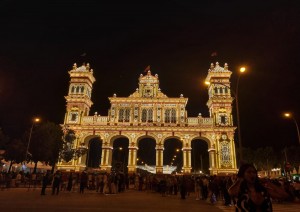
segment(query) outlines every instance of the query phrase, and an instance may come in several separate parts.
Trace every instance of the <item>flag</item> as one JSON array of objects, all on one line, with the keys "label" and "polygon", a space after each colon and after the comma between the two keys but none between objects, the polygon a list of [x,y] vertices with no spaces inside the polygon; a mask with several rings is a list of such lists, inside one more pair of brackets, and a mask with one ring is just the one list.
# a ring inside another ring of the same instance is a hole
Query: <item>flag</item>
[{"label": "flag", "polygon": [[211,53],[211,57],[216,57],[217,56],[217,52],[216,51]]},{"label": "flag", "polygon": [[148,73],[146,72],[150,71],[150,65],[149,65],[145,68],[144,73]]}]

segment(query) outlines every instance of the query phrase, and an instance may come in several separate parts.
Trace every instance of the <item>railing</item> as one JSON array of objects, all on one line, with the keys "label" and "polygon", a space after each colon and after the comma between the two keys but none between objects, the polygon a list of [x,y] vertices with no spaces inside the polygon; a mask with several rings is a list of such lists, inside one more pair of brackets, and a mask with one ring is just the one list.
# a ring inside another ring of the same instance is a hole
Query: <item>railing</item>
[{"label": "railing", "polygon": [[108,121],[108,117],[106,116],[85,116],[84,118],[83,116],[82,124],[88,124],[103,125],[107,125]]},{"label": "railing", "polygon": [[[107,125],[108,123],[108,116],[85,116],[84,118],[83,116],[82,124],[93,125]],[[188,118],[187,119],[187,125],[190,126],[212,126],[213,124],[213,120],[212,118],[194,117],[190,117]],[[124,126],[130,125],[131,122],[118,122],[117,125]],[[142,127],[143,126],[151,126],[154,124],[152,123],[140,123]],[[176,126],[176,124],[170,124],[164,123],[164,126],[172,126],[172,125]]]},{"label": "railing", "polygon": [[189,117],[188,119],[187,117],[187,122],[188,126],[212,126],[213,124],[213,119],[211,118],[194,117]]}]

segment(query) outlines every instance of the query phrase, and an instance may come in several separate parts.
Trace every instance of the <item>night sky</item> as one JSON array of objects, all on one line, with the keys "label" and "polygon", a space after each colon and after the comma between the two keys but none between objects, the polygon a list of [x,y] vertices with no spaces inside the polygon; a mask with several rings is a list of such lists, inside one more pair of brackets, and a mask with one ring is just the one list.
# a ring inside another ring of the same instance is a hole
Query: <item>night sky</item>
[{"label": "night sky", "polygon": [[[297,132],[293,120],[287,120],[282,117],[282,111],[292,111],[300,124],[300,85],[299,81],[300,53],[300,7],[297,1],[223,1],[212,0],[207,2],[174,0],[156,2],[154,1],[81,1],[52,1],[48,4],[40,2],[27,1],[1,0],[0,6],[0,127],[11,137],[19,137],[31,126],[31,118],[36,115],[58,124],[63,123],[66,103],[64,97],[67,93],[69,84],[68,72],[75,61],[79,66],[84,62],[90,63],[96,79],[92,95],[93,104],[90,116],[96,111],[102,115],[107,115],[109,104],[108,98],[115,93],[119,96],[129,96],[138,86],[138,77],[149,64],[153,74],[159,74],[161,91],[170,97],[178,97],[182,94],[189,99],[187,108],[189,117],[196,117],[200,112],[204,116],[208,117],[208,109],[206,105],[208,98],[207,89],[203,84],[211,62],[218,62],[223,66],[226,61],[232,73],[232,86],[235,87],[239,66],[246,65],[248,69],[240,80],[239,89],[240,117],[243,146],[256,147],[271,145],[278,149],[288,145],[298,145]],[[218,56],[211,56],[214,51]]]}]

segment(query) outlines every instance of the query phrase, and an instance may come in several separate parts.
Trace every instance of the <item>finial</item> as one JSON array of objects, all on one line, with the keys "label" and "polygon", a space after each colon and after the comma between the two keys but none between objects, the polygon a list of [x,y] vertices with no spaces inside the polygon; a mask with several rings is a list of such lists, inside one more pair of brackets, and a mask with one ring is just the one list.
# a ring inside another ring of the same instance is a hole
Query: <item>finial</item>
[{"label": "finial", "polygon": [[216,62],[216,67],[219,66],[219,62]]},{"label": "finial", "polygon": [[93,73],[93,69],[90,69],[90,72]]},{"label": "finial", "polygon": [[197,115],[200,117],[203,115],[200,113]]},{"label": "finial", "polygon": [[159,89],[158,87],[158,91],[161,91],[160,87]]},{"label": "finial", "polygon": [[143,77],[143,74],[140,74],[140,77]]},{"label": "finial", "polygon": [[210,69],[214,69],[214,64],[212,63],[211,62]]},{"label": "finial", "polygon": [[155,77],[158,78],[158,74],[155,74]]},{"label": "finial", "polygon": [[226,62],[224,65],[224,70],[228,70],[228,64]]},{"label": "finial", "polygon": [[94,115],[97,116],[97,114],[99,113],[95,112]]},{"label": "finial", "polygon": [[91,64],[87,63],[86,68],[88,71],[90,69],[90,65]]},{"label": "finial", "polygon": [[77,67],[77,64],[75,62],[73,65],[73,69],[74,71]]},{"label": "finial", "polygon": [[116,94],[114,92],[113,97],[116,97]]},{"label": "finial", "polygon": [[180,98],[183,98],[183,94],[180,94]]},{"label": "finial", "polygon": [[139,88],[136,88],[136,91],[139,91]]}]

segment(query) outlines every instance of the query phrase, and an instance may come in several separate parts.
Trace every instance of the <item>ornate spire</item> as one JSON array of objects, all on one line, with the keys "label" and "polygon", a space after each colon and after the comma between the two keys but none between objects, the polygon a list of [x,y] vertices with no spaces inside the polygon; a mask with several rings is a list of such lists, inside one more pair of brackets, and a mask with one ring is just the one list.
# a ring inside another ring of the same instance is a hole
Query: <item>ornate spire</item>
[{"label": "ornate spire", "polygon": [[210,68],[208,71],[211,72],[226,72],[230,71],[228,69],[228,64],[226,63],[224,64],[224,68],[219,65],[219,62],[216,62],[215,67],[213,63],[211,63]]}]

